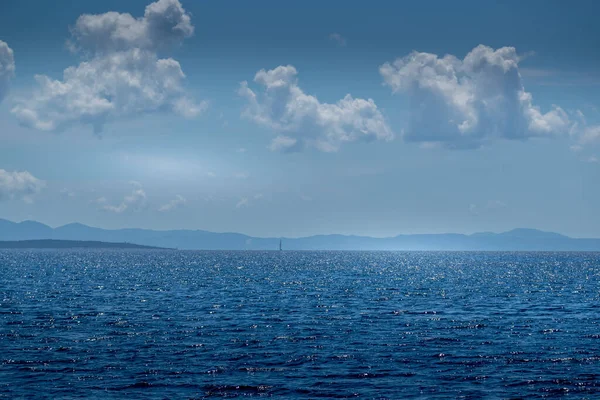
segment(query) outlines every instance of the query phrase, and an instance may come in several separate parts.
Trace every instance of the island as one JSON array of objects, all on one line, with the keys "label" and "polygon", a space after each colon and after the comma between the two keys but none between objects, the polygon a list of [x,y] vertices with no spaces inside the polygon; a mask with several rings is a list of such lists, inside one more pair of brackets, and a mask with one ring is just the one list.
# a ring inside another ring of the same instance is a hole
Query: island
[{"label": "island", "polygon": [[124,242],[113,242],[91,241],[43,239],[36,240],[1,241],[0,242],[0,249],[73,249],[77,248],[94,249],[127,249],[168,250],[167,248],[142,245]]}]

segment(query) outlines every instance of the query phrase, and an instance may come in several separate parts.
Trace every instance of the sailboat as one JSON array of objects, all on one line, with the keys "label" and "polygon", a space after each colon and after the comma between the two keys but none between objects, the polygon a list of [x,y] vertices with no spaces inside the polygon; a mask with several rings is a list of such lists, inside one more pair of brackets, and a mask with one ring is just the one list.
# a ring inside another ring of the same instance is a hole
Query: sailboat
[{"label": "sailboat", "polygon": [[280,238],[279,247],[279,251],[282,251],[282,241]]}]

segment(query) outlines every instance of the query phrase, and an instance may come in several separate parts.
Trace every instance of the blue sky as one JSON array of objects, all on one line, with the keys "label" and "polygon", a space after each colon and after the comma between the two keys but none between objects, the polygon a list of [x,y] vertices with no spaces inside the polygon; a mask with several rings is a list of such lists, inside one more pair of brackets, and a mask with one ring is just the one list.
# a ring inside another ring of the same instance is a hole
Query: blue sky
[{"label": "blue sky", "polygon": [[302,2],[181,1],[60,1],[7,1],[0,3],[0,218],[15,220],[33,219],[55,226],[75,221],[107,228],[199,229],[240,232],[262,236],[300,236],[325,232],[385,236],[403,233],[501,231],[522,226],[586,237],[600,237],[600,114],[600,59],[596,1],[581,1],[576,8],[563,1],[493,2],[466,1],[380,2],[375,6],[356,1]]}]

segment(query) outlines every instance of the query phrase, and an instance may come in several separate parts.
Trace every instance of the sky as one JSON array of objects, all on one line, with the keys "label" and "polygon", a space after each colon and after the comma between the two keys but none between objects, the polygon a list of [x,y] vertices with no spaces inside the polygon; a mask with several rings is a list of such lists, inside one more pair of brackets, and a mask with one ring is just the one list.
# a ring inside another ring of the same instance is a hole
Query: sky
[{"label": "sky", "polygon": [[564,1],[458,1],[382,2],[345,1],[263,2],[170,0],[146,1],[4,0],[0,4],[0,217],[14,221],[35,220],[54,226],[75,222],[106,228],[190,229],[290,237],[332,233],[386,236],[408,233],[504,231],[522,227],[558,232],[577,237],[600,237],[600,26],[595,22],[600,3],[582,0],[574,4]]}]

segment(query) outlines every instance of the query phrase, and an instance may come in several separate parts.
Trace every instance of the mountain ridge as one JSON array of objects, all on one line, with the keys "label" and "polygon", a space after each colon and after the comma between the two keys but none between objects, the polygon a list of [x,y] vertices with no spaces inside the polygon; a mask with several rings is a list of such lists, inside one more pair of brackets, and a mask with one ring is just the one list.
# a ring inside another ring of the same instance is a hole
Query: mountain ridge
[{"label": "mountain ridge", "polygon": [[220,233],[201,230],[158,230],[135,228],[109,229],[98,228],[75,222],[54,228],[36,221],[13,222],[5,219],[0,219],[0,240],[6,241],[47,239],[112,242],[117,243],[133,243],[147,246],[201,250],[273,250],[278,248],[279,239],[284,239],[283,248],[290,250],[483,250],[509,251],[514,250],[567,251],[600,251],[600,239],[592,238],[573,238],[557,233],[527,228],[519,228],[500,233],[486,232],[479,232],[471,234],[449,233],[437,234],[403,234],[390,237],[378,238],[358,235],[324,234],[297,238],[255,237],[241,233],[229,232]]},{"label": "mountain ridge", "polygon": [[163,250],[171,250],[158,247],[127,243],[102,242],[98,241],[83,241],[69,240],[47,239],[34,239],[34,240],[0,241],[0,249],[74,249],[78,248],[91,249],[114,249]]}]

